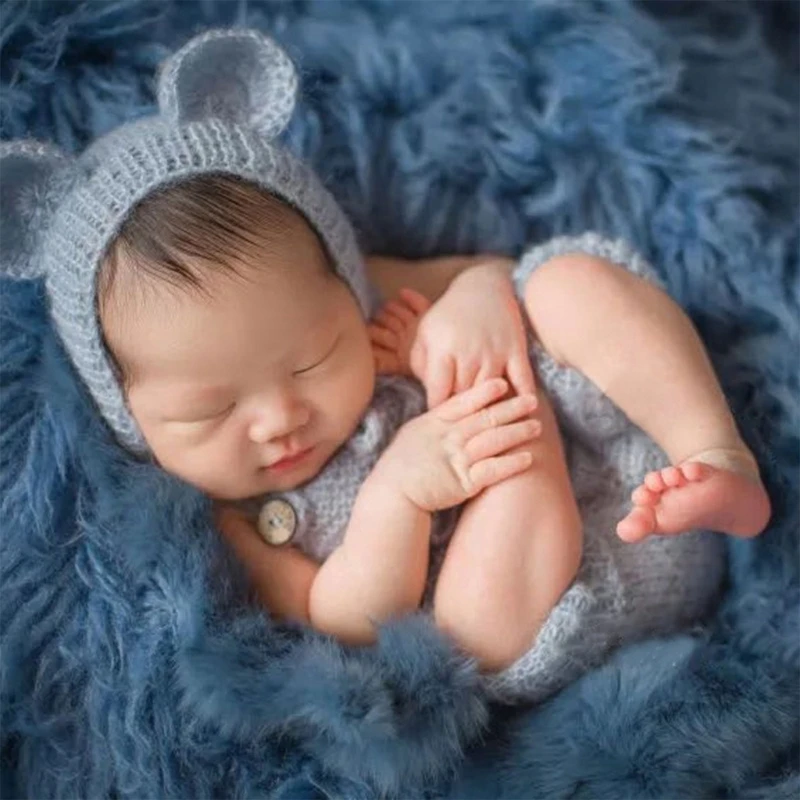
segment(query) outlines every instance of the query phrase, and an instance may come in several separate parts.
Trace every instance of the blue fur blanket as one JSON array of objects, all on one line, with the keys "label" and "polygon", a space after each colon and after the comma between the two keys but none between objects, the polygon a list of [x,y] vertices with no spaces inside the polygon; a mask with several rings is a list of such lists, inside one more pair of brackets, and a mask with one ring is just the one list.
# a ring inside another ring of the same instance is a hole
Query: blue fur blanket
[{"label": "blue fur blanket", "polygon": [[797,5],[768,3],[494,2],[261,2],[114,0],[106,2],[4,2],[2,9],[2,138],[34,136],[77,151],[96,134],[153,109],[153,69],[167,53],[202,27],[241,23],[267,30],[288,50],[302,72],[302,104],[288,136],[292,147],[309,158],[352,216],[367,249],[411,256],[492,249],[512,253],[547,236],[590,228],[627,238],[647,254],[703,334],[745,436],[760,459],[776,511],[768,533],[754,541],[730,541],[729,587],[709,626],[670,640],[635,644],[540,707],[506,710],[486,704],[471,668],[420,618],[386,627],[376,647],[353,651],[297,628],[277,626],[242,601],[244,580],[210,526],[207,502],[178,482],[130,460],[112,442],[71,373],[43,311],[40,285],[1,284],[0,500],[2,797],[307,797],[796,797],[800,791],[800,592],[798,552],[798,157]]}]

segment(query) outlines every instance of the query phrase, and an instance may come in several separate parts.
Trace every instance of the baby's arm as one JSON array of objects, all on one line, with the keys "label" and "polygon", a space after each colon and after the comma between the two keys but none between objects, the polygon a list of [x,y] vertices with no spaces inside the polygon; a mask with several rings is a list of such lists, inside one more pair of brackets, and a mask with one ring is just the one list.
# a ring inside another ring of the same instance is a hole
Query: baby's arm
[{"label": "baby's arm", "polygon": [[430,513],[419,509],[379,472],[373,472],[364,483],[352,511],[345,542],[321,565],[294,547],[277,547],[266,544],[249,521],[237,511],[225,507],[218,512],[218,523],[222,532],[246,570],[260,602],[277,618],[303,622],[352,644],[368,643],[374,639],[373,619],[379,621],[416,609],[419,604],[427,572]]},{"label": "baby's arm", "polygon": [[365,643],[374,640],[376,625],[390,618],[414,611],[421,601],[427,575],[431,512],[455,506],[492,484],[506,479],[531,465],[529,454],[509,452],[537,436],[538,424],[526,418],[532,409],[531,396],[498,401],[508,387],[505,381],[497,379],[460,394],[435,409],[404,424],[358,493],[343,543],[323,564],[311,589],[310,615],[313,626],[350,643]]},{"label": "baby's arm", "polygon": [[242,514],[229,507],[221,507],[217,514],[217,521],[221,531],[245,569],[261,603],[276,617],[310,623],[309,598],[310,590],[319,570],[319,565],[295,547],[276,547],[266,544],[254,527]]},{"label": "baby's arm", "polygon": [[455,396],[435,410],[415,418],[403,425],[359,491],[343,542],[321,567],[294,548],[272,548],[261,541],[252,525],[232,508],[222,508],[218,515],[219,526],[248,571],[261,600],[276,615],[310,622],[314,627],[352,644],[373,641],[376,624],[418,608],[426,579],[431,512],[457,505],[485,488],[529,467],[529,455],[508,452],[538,436],[537,424],[526,419],[534,406],[532,396],[501,400],[509,385],[500,378]]},{"label": "baby's arm", "polygon": [[418,608],[427,572],[430,513],[420,509],[406,498],[391,481],[385,480],[383,473],[374,471],[363,484],[353,509],[344,543],[321,565],[294,547],[276,547],[265,543],[251,523],[240,513],[230,508],[221,508],[216,516],[220,529],[245,569],[260,601],[274,617],[303,622],[352,644],[367,643],[374,639],[373,619],[379,621]]},{"label": "baby's arm", "polygon": [[375,470],[368,477],[358,494],[344,540],[322,565],[310,589],[309,609],[311,622],[316,629],[333,635],[351,645],[373,642],[377,624],[392,617],[412,612],[419,606],[427,572],[431,515],[414,504],[400,491],[398,485],[381,470]]}]

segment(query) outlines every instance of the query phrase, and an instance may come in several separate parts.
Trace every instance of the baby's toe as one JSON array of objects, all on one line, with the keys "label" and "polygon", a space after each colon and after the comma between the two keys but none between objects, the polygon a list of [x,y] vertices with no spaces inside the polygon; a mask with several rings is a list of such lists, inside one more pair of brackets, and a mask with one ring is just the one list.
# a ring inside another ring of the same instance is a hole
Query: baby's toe
[{"label": "baby's toe", "polygon": [[654,492],[663,492],[666,487],[660,471],[655,471],[645,474],[644,483],[647,488]]},{"label": "baby's toe", "polygon": [[654,531],[656,526],[656,522],[655,513],[652,508],[645,506],[636,506],[625,518],[618,523],[617,528],[617,534],[624,542],[633,543],[641,541]]},{"label": "baby's toe", "polygon": [[691,482],[701,481],[710,476],[714,472],[713,468],[708,465],[701,462],[688,462],[680,465],[680,469],[685,478]]},{"label": "baby's toe", "polygon": [[660,494],[651,490],[646,486],[643,485],[636,488],[631,495],[631,499],[634,504],[650,506],[654,505],[658,502]]},{"label": "baby's toe", "polygon": [[667,487],[672,488],[680,487],[680,486],[685,485],[685,479],[680,471],[677,467],[671,466],[665,468],[661,471],[662,477]]}]

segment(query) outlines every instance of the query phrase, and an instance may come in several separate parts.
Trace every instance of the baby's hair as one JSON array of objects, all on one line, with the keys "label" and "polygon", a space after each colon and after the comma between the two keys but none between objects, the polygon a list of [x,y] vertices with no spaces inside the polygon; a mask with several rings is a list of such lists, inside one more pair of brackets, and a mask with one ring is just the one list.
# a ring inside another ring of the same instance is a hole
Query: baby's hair
[{"label": "baby's hair", "polygon": [[196,177],[162,188],[139,203],[125,222],[108,249],[98,278],[98,295],[101,308],[112,290],[122,255],[142,274],[167,281],[177,287],[203,289],[202,270],[214,268],[236,272],[236,264],[269,247],[270,240],[299,232],[307,224],[293,208],[256,185],[233,175],[214,174]]},{"label": "baby's hair", "polygon": [[[162,281],[177,289],[204,292],[204,276],[215,270],[239,276],[242,263],[256,263],[269,254],[270,244],[286,237],[310,232],[319,241],[314,231],[295,209],[253,183],[230,174],[211,174],[196,177],[163,187],[137,204],[106,251],[98,274],[97,293],[98,311],[102,320],[122,268],[135,287],[142,278]],[[130,378],[111,350],[107,347],[112,366],[123,386],[127,386]],[[333,271],[325,249],[320,241],[326,268]]]}]

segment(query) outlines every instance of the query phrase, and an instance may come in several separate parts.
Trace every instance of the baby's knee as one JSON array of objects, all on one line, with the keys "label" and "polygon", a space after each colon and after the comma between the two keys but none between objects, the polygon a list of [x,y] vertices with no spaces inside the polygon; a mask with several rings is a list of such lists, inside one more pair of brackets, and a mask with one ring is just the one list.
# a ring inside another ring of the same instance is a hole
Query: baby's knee
[{"label": "baby's knee", "polygon": [[492,609],[477,603],[469,602],[469,598],[457,597],[445,592],[436,592],[433,612],[437,627],[456,643],[458,647],[476,659],[481,670],[488,672],[499,671],[517,660],[532,644],[534,633],[521,623],[518,613],[509,608],[502,614],[493,613]]},{"label": "baby's knee", "polygon": [[570,343],[576,336],[576,328],[582,321],[580,310],[584,302],[582,295],[596,291],[598,287],[619,278],[614,273],[615,266],[601,258],[576,252],[556,256],[540,266],[529,276],[525,284],[523,296],[524,306],[535,334],[544,348],[555,361],[563,366],[569,365]]},{"label": "baby's knee", "polygon": [[602,258],[579,252],[574,252],[555,256],[544,263],[532,272],[525,284],[525,301],[535,303],[537,299],[545,296],[551,299],[560,299],[573,294],[578,287],[594,287],[597,281],[605,281],[617,277],[621,268]]},{"label": "baby's knee", "polygon": [[628,319],[634,311],[654,302],[670,299],[658,285],[632,268],[627,268],[601,257],[578,252],[572,252],[553,257],[533,271],[525,283],[523,296],[525,308],[535,334],[544,348],[559,364],[585,371],[587,363],[596,361],[599,352],[605,359],[608,351],[606,340],[610,333],[618,336],[619,323]]},{"label": "baby's knee", "polygon": [[552,257],[532,272],[525,284],[526,300],[529,295],[544,293],[557,297],[572,295],[579,289],[589,293],[597,291],[599,287],[618,287],[622,285],[649,283],[645,278],[632,269],[602,257],[578,251],[565,253]]}]

